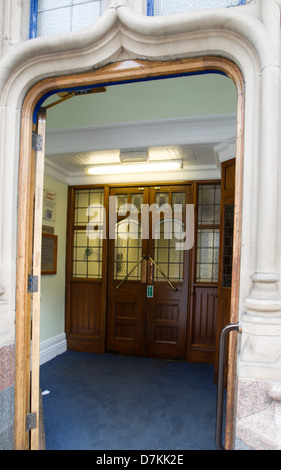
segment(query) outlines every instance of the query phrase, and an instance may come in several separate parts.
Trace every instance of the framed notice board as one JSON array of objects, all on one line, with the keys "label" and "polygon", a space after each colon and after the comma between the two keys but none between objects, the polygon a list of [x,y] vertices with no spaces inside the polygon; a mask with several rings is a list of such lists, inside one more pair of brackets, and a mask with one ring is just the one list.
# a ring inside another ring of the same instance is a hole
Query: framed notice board
[{"label": "framed notice board", "polygon": [[46,233],[42,233],[42,243],[41,266],[41,274],[45,275],[48,274],[57,274],[57,235]]}]

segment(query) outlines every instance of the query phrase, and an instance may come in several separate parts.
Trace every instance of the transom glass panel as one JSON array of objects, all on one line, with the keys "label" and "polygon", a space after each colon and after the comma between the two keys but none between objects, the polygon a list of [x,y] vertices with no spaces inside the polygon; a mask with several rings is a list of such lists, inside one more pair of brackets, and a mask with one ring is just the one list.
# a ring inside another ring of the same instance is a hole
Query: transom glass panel
[{"label": "transom glass panel", "polygon": [[104,193],[103,189],[87,189],[83,190],[75,190],[75,216],[74,225],[84,225],[88,224],[90,220],[94,218],[95,222],[102,222],[102,218],[103,212],[99,208],[103,207],[104,201]]},{"label": "transom glass panel", "polygon": [[[246,0],[171,0],[154,0],[154,15],[167,15],[171,14],[180,13],[193,10],[200,10],[213,8],[228,7],[232,7],[242,5],[246,3]],[[151,0],[148,1],[151,3]]]},{"label": "transom glass panel", "polygon": [[164,193],[156,193],[155,198],[155,202],[159,207],[160,210],[162,206],[162,211],[167,212],[169,208],[164,205],[169,205],[169,193],[167,192]]},{"label": "transom glass panel", "polygon": [[80,30],[92,24],[105,10],[106,0],[38,0],[38,7],[37,30],[37,36],[46,36]]},{"label": "transom glass panel", "polygon": [[143,193],[134,193],[136,194],[131,194],[131,198],[132,212],[136,212],[140,213],[142,208],[143,200]]},{"label": "transom glass panel", "polygon": [[220,221],[220,207],[221,189],[219,185],[199,185],[198,190],[198,219],[197,221],[198,225],[215,224],[219,225]]},{"label": "transom glass panel", "polygon": [[181,211],[184,212],[185,212],[185,200],[186,196],[184,192],[176,192],[172,194],[172,207],[174,212],[175,210],[175,209],[179,210],[179,206],[181,206]]},{"label": "transom glass panel", "polygon": [[120,194],[116,195],[116,209],[119,216],[126,216],[127,212],[134,213],[140,213],[142,208],[143,200],[143,193],[135,193],[130,194]]}]

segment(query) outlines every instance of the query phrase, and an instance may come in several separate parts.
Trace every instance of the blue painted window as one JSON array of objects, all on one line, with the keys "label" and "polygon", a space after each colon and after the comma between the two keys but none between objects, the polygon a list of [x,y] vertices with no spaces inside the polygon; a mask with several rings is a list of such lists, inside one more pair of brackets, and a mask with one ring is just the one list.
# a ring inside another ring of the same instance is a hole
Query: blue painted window
[{"label": "blue painted window", "polygon": [[232,7],[236,6],[245,5],[248,0],[147,0],[147,16],[169,15],[167,14],[181,13],[193,10],[199,10],[212,8],[227,7]]},{"label": "blue painted window", "polygon": [[105,8],[106,0],[31,0],[30,5],[30,38],[33,38],[37,36],[46,36],[80,30],[90,25],[104,12]]}]

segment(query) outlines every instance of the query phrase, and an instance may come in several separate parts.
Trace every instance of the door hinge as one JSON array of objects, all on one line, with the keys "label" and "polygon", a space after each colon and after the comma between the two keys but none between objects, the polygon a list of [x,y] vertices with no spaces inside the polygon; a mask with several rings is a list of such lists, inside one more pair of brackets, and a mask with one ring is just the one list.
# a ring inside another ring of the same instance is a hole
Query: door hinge
[{"label": "door hinge", "polygon": [[26,417],[26,431],[30,431],[34,429],[36,429],[37,425],[37,413],[35,412],[33,413],[28,413]]},{"label": "door hinge", "polygon": [[28,275],[28,293],[34,293],[38,292],[38,276]]},{"label": "door hinge", "polygon": [[36,151],[42,151],[43,147],[43,137],[42,135],[35,132],[33,132],[32,135],[32,149]]}]

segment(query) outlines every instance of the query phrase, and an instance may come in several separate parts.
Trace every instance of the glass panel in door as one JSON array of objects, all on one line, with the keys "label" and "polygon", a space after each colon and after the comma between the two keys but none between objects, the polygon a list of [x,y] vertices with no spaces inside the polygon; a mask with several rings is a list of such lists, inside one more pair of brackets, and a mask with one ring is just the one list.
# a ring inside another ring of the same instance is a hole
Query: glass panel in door
[{"label": "glass panel in door", "polygon": [[140,263],[142,256],[141,223],[133,219],[131,220],[122,220],[116,224],[115,235],[114,258],[114,279],[118,279],[123,280],[126,276],[130,280],[140,280],[141,274],[141,267]]},{"label": "glass panel in door", "polygon": [[[174,221],[170,219],[166,222],[166,227],[163,219],[159,224],[159,238],[155,239],[154,252],[154,259],[160,269],[155,271],[154,280],[158,282],[167,282],[161,273],[162,271],[170,281],[183,282],[183,251],[175,249],[178,241],[173,230]],[[183,225],[181,222],[181,229],[183,232]]]}]

